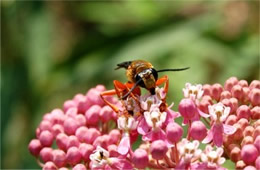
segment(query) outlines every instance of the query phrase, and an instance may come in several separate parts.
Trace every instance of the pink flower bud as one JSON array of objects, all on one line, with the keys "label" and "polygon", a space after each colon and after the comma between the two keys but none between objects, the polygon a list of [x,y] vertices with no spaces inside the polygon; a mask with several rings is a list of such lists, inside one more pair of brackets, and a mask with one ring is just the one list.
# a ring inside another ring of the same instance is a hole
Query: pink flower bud
[{"label": "pink flower bud", "polygon": [[66,134],[70,135],[74,135],[76,130],[77,130],[78,126],[78,122],[74,119],[69,117],[70,118],[67,118],[64,122],[64,130]]},{"label": "pink flower bud", "polygon": [[150,152],[153,158],[157,160],[163,159],[165,156],[168,149],[166,143],[162,140],[157,140],[153,142],[152,143],[150,148]]},{"label": "pink flower bud", "polygon": [[181,115],[185,118],[189,120],[193,118],[197,112],[197,110],[196,106],[192,100],[190,99],[182,99],[179,105],[179,111]]},{"label": "pink flower bud", "polygon": [[257,170],[254,166],[248,165],[250,166],[247,166],[243,169],[246,170]]},{"label": "pink flower bud", "polygon": [[52,133],[54,137],[55,135],[55,137],[60,133],[64,133],[64,129],[62,125],[58,124],[55,124],[52,128]]},{"label": "pink flower bud", "polygon": [[253,80],[250,84],[249,88],[252,89],[256,89],[254,88],[260,89],[260,81],[258,80]]},{"label": "pink flower bud", "polygon": [[244,145],[241,151],[241,157],[246,164],[249,164],[254,163],[258,155],[258,151],[256,147],[252,144],[247,144],[249,145]]},{"label": "pink flower bud", "polygon": [[241,125],[237,123],[236,123],[233,125],[236,129],[235,133],[231,135],[233,139],[233,140],[237,141],[242,139],[243,135],[243,129]]},{"label": "pink flower bud", "polygon": [[79,149],[76,147],[70,147],[67,152],[66,157],[68,163],[72,165],[74,165],[80,162],[81,158],[81,155]]},{"label": "pink flower bud", "polygon": [[84,143],[81,143],[79,147],[79,151],[81,155],[83,160],[86,161],[90,161],[89,155],[90,156],[94,150],[94,147],[92,145]]},{"label": "pink flower bud", "polygon": [[56,143],[59,149],[66,150],[67,148],[68,141],[69,139],[67,135],[63,133],[61,133],[57,135],[56,139]]},{"label": "pink flower bud", "polygon": [[236,169],[244,169],[246,165],[244,162],[245,161],[240,160],[236,162]]},{"label": "pink flower bud", "polygon": [[229,115],[225,122],[227,125],[234,125],[235,124],[237,120],[237,116],[233,115]]},{"label": "pink flower bud", "polygon": [[66,111],[71,108],[76,108],[77,106],[77,104],[72,100],[68,100],[64,102],[63,107],[64,112],[68,112]]},{"label": "pink flower bud", "polygon": [[203,95],[206,96],[204,95],[209,95],[210,97],[211,93],[211,85],[207,84],[203,85],[203,91],[204,91]]},{"label": "pink flower bud", "polygon": [[60,170],[70,170],[68,168],[64,167],[60,168],[58,169]]},{"label": "pink flower bud", "polygon": [[260,126],[260,119],[256,120],[253,124],[253,127],[256,128],[259,126]]},{"label": "pink flower bud", "polygon": [[71,135],[70,137],[69,135],[67,146],[67,150],[71,147],[76,146],[74,147],[78,147],[80,143],[81,142],[79,142],[77,137],[73,135]]},{"label": "pink flower bud", "polygon": [[242,87],[248,87],[248,82],[245,80],[241,80],[238,82],[238,86],[239,85]]},{"label": "pink flower bud", "polygon": [[94,105],[92,106],[86,111],[85,115],[87,122],[88,125],[96,125],[98,123],[99,119],[99,113],[101,109],[102,108],[98,105]]},{"label": "pink flower bud", "polygon": [[52,150],[53,152],[52,148],[48,147],[44,147],[40,152],[40,157],[43,161],[44,162],[53,161],[53,157]]},{"label": "pink flower bud", "polygon": [[220,96],[220,100],[227,99],[231,98],[232,96],[230,92],[226,90],[222,92]]},{"label": "pink flower bud", "polygon": [[78,113],[78,109],[75,107],[71,107],[73,108],[69,108],[66,112],[65,114],[67,118],[70,117],[74,119],[77,115]]},{"label": "pink flower bud", "polygon": [[78,122],[79,128],[81,126],[85,126],[86,124],[86,119],[84,115],[80,114],[79,113],[76,117],[76,121]]},{"label": "pink flower bud", "polygon": [[107,138],[105,138],[102,136],[98,136],[93,143],[93,145],[96,149],[98,147],[96,146],[101,146],[102,148],[107,149],[108,143],[106,139]]},{"label": "pink flower bud", "polygon": [[252,89],[249,95],[250,100],[253,106],[259,106],[260,104],[260,89],[255,89],[257,88],[253,89]]},{"label": "pink flower bud", "polygon": [[58,169],[53,162],[49,161],[50,162],[46,162],[43,167],[43,170],[57,170]]},{"label": "pink flower bud", "polygon": [[88,134],[85,139],[86,143],[92,144],[95,140],[97,137],[101,135],[100,131],[96,130],[98,129],[93,128],[89,128],[88,130]]},{"label": "pink flower bud", "polygon": [[183,128],[182,130],[181,126],[174,122],[170,123],[169,123],[166,128],[166,132],[168,141],[170,141],[172,143],[177,143],[181,138],[183,134]]},{"label": "pink flower bud", "polygon": [[52,115],[50,113],[46,113],[45,115],[44,113],[43,120],[44,122],[45,120],[51,122],[53,125]]},{"label": "pink flower bud", "polygon": [[237,123],[240,125],[241,125],[241,127],[243,130],[247,127],[249,123],[247,119],[243,118],[242,118],[240,119],[239,119]]},{"label": "pink flower bud", "polygon": [[39,137],[40,143],[41,141],[42,146],[51,146],[53,141],[54,137],[52,133],[46,130],[44,131],[42,131]]},{"label": "pink flower bud", "polygon": [[85,96],[84,95],[79,93],[80,94],[76,94],[73,99],[74,102],[78,104],[79,102],[85,98]]},{"label": "pink flower bud", "polygon": [[60,109],[54,109],[51,113],[51,114],[53,121],[54,124],[63,124],[65,117],[65,116],[62,110]]},{"label": "pink flower bud", "polygon": [[231,111],[229,112],[234,113],[235,113],[238,107],[238,100],[237,99],[232,97],[232,98],[229,99],[231,104]]},{"label": "pink flower bud", "polygon": [[209,113],[208,106],[213,104],[212,103],[212,102],[206,99],[203,98],[205,97],[203,97],[199,104],[199,108],[202,112],[207,113]]},{"label": "pink flower bud", "polygon": [[232,87],[231,92],[232,96],[236,98],[241,101],[243,96],[243,94],[242,87],[240,85],[236,85]]},{"label": "pink flower bud", "polygon": [[235,77],[231,77],[227,80],[226,80],[224,88],[225,88],[225,90],[231,91],[232,87],[238,83],[238,79]]},{"label": "pink flower bud", "polygon": [[248,126],[244,129],[243,134],[244,137],[249,136],[253,136],[254,128],[252,126]]},{"label": "pink flower bud", "polygon": [[78,110],[78,113],[84,114],[86,111],[87,110],[88,110],[91,105],[92,104],[88,101],[87,97],[82,95],[82,96],[79,97],[77,101],[78,105],[77,104],[78,108],[77,106]]},{"label": "pink flower bud", "polygon": [[190,130],[190,136],[195,140],[197,140],[202,141],[207,135],[207,130],[205,125],[200,121],[196,121],[192,122],[192,124]]},{"label": "pink flower bud", "polygon": [[234,147],[231,151],[230,155],[230,159],[234,162],[236,162],[242,158],[240,157],[241,151],[239,147]]},{"label": "pink flower bud", "polygon": [[108,150],[110,157],[117,157],[121,154],[118,153],[118,149],[117,145],[113,144],[108,146]]},{"label": "pink flower bud", "polygon": [[251,109],[251,118],[255,120],[256,120],[260,119],[260,107],[259,106],[255,106],[255,107]]},{"label": "pink flower bud", "polygon": [[100,92],[102,92],[106,90],[105,86],[100,84],[96,86],[95,89]]},{"label": "pink flower bud", "polygon": [[76,131],[76,133],[75,133],[77,138],[78,138],[80,142],[87,142],[87,138],[89,138],[88,130],[86,126],[81,126],[83,127],[79,127]]},{"label": "pink flower bud", "polygon": [[42,148],[42,146],[39,140],[38,139],[35,139],[31,140],[31,141],[28,146],[28,148],[31,154],[35,156],[38,156],[40,151]]},{"label": "pink flower bud", "polygon": [[86,166],[82,164],[78,164],[76,165],[71,169],[74,170],[87,170]]},{"label": "pink flower bud", "polygon": [[211,87],[211,93],[210,93],[213,99],[217,100],[218,101],[219,101],[221,93],[222,93],[223,89],[223,88],[220,84],[216,83],[217,84],[213,84]]},{"label": "pink flower bud", "polygon": [[110,131],[109,134],[111,141],[111,143],[115,144],[120,140],[121,136],[121,134],[119,130],[118,129],[114,129]]},{"label": "pink flower bud", "polygon": [[40,123],[39,128],[42,132],[43,131],[48,130],[46,131],[51,131],[52,129],[53,124],[48,120],[44,120]]},{"label": "pink flower bud", "polygon": [[35,132],[36,137],[39,138],[39,137],[41,133],[41,132],[40,128],[37,128]]},{"label": "pink flower bud", "polygon": [[255,165],[257,169],[260,169],[260,157],[259,155],[255,162]]},{"label": "pink flower bud", "polygon": [[254,142],[254,140],[252,136],[247,136],[245,137],[244,137],[241,143],[242,148],[244,145],[250,144],[253,144]]},{"label": "pink flower bud", "polygon": [[251,116],[251,112],[249,107],[246,105],[242,105],[237,109],[236,114],[237,112],[237,118],[239,119],[244,118],[248,120],[249,120],[250,116]]},{"label": "pink flower bud", "polygon": [[102,122],[104,122],[104,123],[108,121],[112,118],[113,114],[113,110],[108,106],[104,106],[101,110],[99,114],[100,117]]},{"label": "pink flower bud", "polygon": [[254,140],[256,137],[260,135],[260,126],[257,126],[254,130],[253,135]]},{"label": "pink flower bud", "polygon": [[260,136],[257,136],[255,139],[254,144],[256,148],[257,148],[259,153],[260,153]]},{"label": "pink flower bud", "polygon": [[230,107],[231,111],[230,109],[230,114],[234,112],[231,112],[235,109],[232,109],[233,106],[230,100],[231,99],[224,99],[220,102],[227,107]]},{"label": "pink flower bud", "polygon": [[136,168],[143,169],[148,165],[148,161],[149,161],[147,152],[143,149],[137,148],[139,149],[136,149],[133,155],[132,161]]},{"label": "pink flower bud", "polygon": [[66,165],[66,155],[64,151],[57,149],[58,150],[54,150],[53,153],[53,161],[57,167],[62,167]]},{"label": "pink flower bud", "polygon": [[100,96],[100,91],[97,90],[93,88],[91,89],[87,92],[86,96],[88,100],[92,105],[96,105],[103,106],[104,104],[104,103]]}]

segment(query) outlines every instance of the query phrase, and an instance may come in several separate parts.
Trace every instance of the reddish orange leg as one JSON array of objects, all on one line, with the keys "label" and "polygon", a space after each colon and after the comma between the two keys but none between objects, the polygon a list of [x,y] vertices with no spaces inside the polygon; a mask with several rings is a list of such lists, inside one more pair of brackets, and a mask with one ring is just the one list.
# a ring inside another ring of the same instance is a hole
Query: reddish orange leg
[{"label": "reddish orange leg", "polygon": [[101,97],[106,104],[111,107],[111,109],[117,113],[119,112],[119,108],[105,99],[104,96],[109,96],[117,94],[116,90],[107,90],[109,91],[105,91],[100,94]]},{"label": "reddish orange leg", "polygon": [[156,86],[158,86],[164,83],[165,83],[164,86],[164,90],[166,94],[168,93],[169,81],[168,76],[166,75],[162,77],[156,81]]}]

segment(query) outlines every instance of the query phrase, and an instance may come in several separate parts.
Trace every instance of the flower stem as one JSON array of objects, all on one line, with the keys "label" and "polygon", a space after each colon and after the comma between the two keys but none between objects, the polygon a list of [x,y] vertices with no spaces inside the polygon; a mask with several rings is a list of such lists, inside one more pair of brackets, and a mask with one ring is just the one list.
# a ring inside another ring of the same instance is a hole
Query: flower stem
[{"label": "flower stem", "polygon": [[175,141],[175,148],[174,146],[175,150],[175,161],[177,165],[179,162],[179,156],[177,147],[177,143]]},{"label": "flower stem", "polygon": [[170,158],[166,155],[164,158],[164,159],[168,165],[169,167],[174,168],[176,164],[175,163],[170,160],[172,159],[168,159]]},{"label": "flower stem", "polygon": [[37,158],[36,157],[37,164],[41,167],[43,168],[44,166],[44,164]]},{"label": "flower stem", "polygon": [[191,125],[191,121],[189,119],[188,124],[188,128],[187,135],[187,139],[190,140],[190,131]]}]

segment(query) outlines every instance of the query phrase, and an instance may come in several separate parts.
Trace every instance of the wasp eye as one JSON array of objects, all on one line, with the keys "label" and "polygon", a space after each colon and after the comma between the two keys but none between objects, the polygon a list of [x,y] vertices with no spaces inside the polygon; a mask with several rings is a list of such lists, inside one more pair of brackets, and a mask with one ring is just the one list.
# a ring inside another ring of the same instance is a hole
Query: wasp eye
[{"label": "wasp eye", "polygon": [[139,74],[138,73],[135,77],[136,82],[139,81],[141,81],[137,84],[140,86],[144,88],[145,88],[145,86],[144,82]]},{"label": "wasp eye", "polygon": [[152,73],[156,81],[158,79],[158,75],[157,71],[153,68],[151,69],[152,71]]}]

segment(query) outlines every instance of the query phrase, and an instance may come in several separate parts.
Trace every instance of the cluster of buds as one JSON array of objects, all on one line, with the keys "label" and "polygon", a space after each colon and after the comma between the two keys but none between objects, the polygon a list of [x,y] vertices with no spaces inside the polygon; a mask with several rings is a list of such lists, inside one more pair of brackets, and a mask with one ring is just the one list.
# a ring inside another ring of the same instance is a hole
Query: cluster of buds
[{"label": "cluster of buds", "polygon": [[[37,159],[42,169],[59,169],[64,170],[70,168],[74,170],[95,169],[142,169],[146,168],[165,169],[171,168],[178,169],[225,169],[221,166],[227,158],[235,162],[237,168],[260,168],[260,124],[259,120],[260,112],[260,81],[253,81],[250,85],[244,80],[239,81],[233,77],[227,80],[223,88],[220,84],[208,85],[192,85],[187,83],[183,91],[184,97],[179,104],[178,112],[173,111],[166,101],[166,88],[156,88],[155,95],[148,94],[142,95],[130,95],[125,99],[117,99],[107,95],[105,99],[119,109],[116,113],[100,98],[100,93],[106,90],[101,84],[89,90],[86,95],[78,94],[73,99],[65,102],[63,109],[56,109],[44,115],[43,119],[36,131],[36,138],[29,143],[29,150]],[[183,117],[182,125],[177,124],[174,119],[178,117]],[[134,151],[132,146],[137,140],[140,145]],[[188,127],[187,136],[184,136],[184,126]],[[200,145],[205,147],[202,151]]]},{"label": "cluster of buds", "polygon": [[[226,117],[225,124],[236,128],[236,132],[231,135],[227,136],[225,135],[223,139],[223,147],[225,151],[225,156],[235,162],[237,169],[260,169],[260,103],[260,81],[255,80],[248,84],[248,82],[244,80],[239,80],[235,77],[232,77],[225,81],[225,84],[223,88],[220,84],[207,85],[209,84],[203,86],[204,94],[199,104],[201,110],[207,111],[211,104],[216,102],[220,102],[226,107],[230,108],[230,114]],[[210,108],[208,111],[210,112]]]}]

